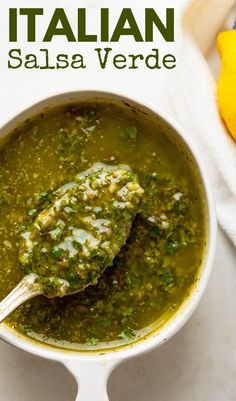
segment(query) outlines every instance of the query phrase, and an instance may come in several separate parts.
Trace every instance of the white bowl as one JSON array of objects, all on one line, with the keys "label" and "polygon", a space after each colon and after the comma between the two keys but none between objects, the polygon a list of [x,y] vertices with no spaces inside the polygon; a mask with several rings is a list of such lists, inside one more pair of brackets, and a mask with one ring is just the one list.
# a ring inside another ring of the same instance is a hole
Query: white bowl
[{"label": "white bowl", "polygon": [[0,129],[0,136],[6,135],[22,122],[48,107],[73,102],[78,102],[96,98],[108,100],[128,105],[141,113],[148,113],[165,122],[171,131],[186,148],[197,167],[205,196],[207,215],[207,241],[205,254],[198,280],[192,290],[190,295],[183,303],[174,315],[164,326],[148,335],[135,343],[125,346],[106,350],[102,352],[98,350],[90,351],[73,351],[54,348],[40,343],[34,342],[12,330],[5,324],[0,325],[0,337],[7,342],[26,351],[45,358],[58,361],[64,364],[74,376],[79,384],[79,393],[77,401],[107,401],[107,381],[112,370],[119,364],[126,359],[148,352],[164,343],[183,327],[196,308],[203,294],[212,268],[215,249],[217,227],[214,202],[209,181],[199,153],[181,126],[171,117],[153,105],[144,104],[142,100],[138,100],[123,93],[109,93],[98,89],[94,90],[85,89],[71,92],[53,94],[45,99],[32,104],[25,110],[16,114]]}]

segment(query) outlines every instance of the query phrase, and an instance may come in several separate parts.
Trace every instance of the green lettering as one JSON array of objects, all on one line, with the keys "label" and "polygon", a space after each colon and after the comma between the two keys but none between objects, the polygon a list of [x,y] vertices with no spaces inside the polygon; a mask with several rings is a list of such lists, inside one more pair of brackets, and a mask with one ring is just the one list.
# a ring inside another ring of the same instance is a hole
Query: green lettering
[{"label": "green lettering", "polygon": [[144,60],[144,56],[142,54],[134,55],[130,54],[129,56],[131,59],[132,64],[131,65],[129,68],[130,69],[136,69],[140,68],[136,65],[136,60],[141,59],[139,60]]},{"label": "green lettering", "polygon": [[12,42],[17,42],[17,10],[16,8],[12,8],[10,9],[9,10],[9,41]]},{"label": "green lettering", "polygon": [[65,69],[69,67],[68,56],[69,55],[63,54],[59,54],[57,57],[57,69]]},{"label": "green lettering", "polygon": [[102,8],[101,11],[101,41],[104,42],[108,42],[109,40],[109,10],[106,8]]},{"label": "green lettering", "polygon": [[34,54],[27,54],[25,58],[26,62],[25,60],[25,65],[24,65],[26,69],[38,69],[39,67],[37,63],[37,56]]},{"label": "green lettering", "polygon": [[29,8],[31,9],[25,8],[21,8],[20,11],[20,15],[24,15],[27,16],[27,32],[28,30],[27,36],[27,40],[30,42],[35,42],[36,40],[36,16],[41,15],[43,15],[43,9],[41,8]]},{"label": "green lettering", "polygon": [[71,64],[71,67],[74,69],[78,69],[80,68],[85,69],[86,67],[86,65],[84,63],[83,56],[80,54],[76,54],[72,56],[72,60],[73,60]]},{"label": "green lettering", "polygon": [[109,54],[112,50],[112,48],[104,48],[105,54],[103,58],[102,55],[102,49],[100,48],[95,48],[97,49],[93,49],[97,52],[99,60],[100,65],[103,70],[104,68],[105,70],[108,59],[108,56]]},{"label": "green lettering", "polygon": [[[114,56],[113,62],[114,66],[118,69],[124,69],[126,66],[126,58],[125,56],[121,54],[118,54]],[[118,64],[123,63],[120,65]]]},{"label": "green lettering", "polygon": [[153,40],[153,28],[154,24],[156,26],[163,37],[167,42],[173,42],[174,40],[174,9],[172,8],[167,8],[166,11],[166,21],[165,26],[153,8],[147,8],[145,11],[145,38],[147,42],[152,42]]},{"label": "green lettering", "polygon": [[[21,50],[19,49],[13,49],[9,51],[8,55],[10,58],[10,60],[8,60],[8,68],[11,69],[17,69],[21,67],[22,65],[22,60],[20,56],[21,56]],[[18,64],[11,64],[11,60],[17,60],[18,62]],[[16,52],[16,56],[15,54]]]},{"label": "green lettering", "polygon": [[96,42],[97,40],[97,36],[95,35],[88,35],[86,32],[86,9],[84,8],[79,8],[78,11],[78,41],[83,42]]},{"label": "green lettering", "polygon": [[[150,55],[146,57],[145,62],[146,66],[150,69],[161,69],[161,66],[159,64],[159,50],[157,49],[152,49],[152,51],[156,54],[150,54]],[[151,59],[152,60],[155,62],[152,64],[150,64]]]},{"label": "green lettering", "polygon": [[[139,29],[136,21],[131,9],[129,8],[123,8],[122,12],[118,21],[111,39],[112,42],[118,42],[121,36],[125,35],[129,35],[133,36],[136,42],[142,42],[143,40],[141,33]],[[124,26],[128,23],[128,27]]]},{"label": "green lettering", "polygon": [[[175,56],[171,54],[168,54],[163,57],[163,63],[164,67],[168,69],[172,69],[176,67],[176,60]],[[171,63],[170,65],[168,64]]]},{"label": "green lettering", "polygon": [[55,66],[51,65],[50,66],[49,54],[49,50],[47,49],[40,49],[40,51],[43,55],[44,53],[45,59],[45,65],[40,67],[41,70],[47,70],[51,69],[51,70],[55,69]]},{"label": "green lettering", "polygon": [[[61,35],[62,36],[66,36],[68,42],[76,42],[76,39],[74,35],[71,27],[66,15],[65,11],[61,8],[57,8],[54,13],[43,41],[46,42],[51,42],[52,38],[55,36]],[[61,25],[61,27],[58,27],[59,22]]]}]

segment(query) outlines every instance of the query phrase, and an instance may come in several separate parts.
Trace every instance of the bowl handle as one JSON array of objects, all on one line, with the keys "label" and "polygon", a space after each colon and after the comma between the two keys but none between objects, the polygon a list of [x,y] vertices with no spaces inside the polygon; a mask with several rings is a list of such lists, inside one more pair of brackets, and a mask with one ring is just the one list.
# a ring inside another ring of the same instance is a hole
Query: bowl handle
[{"label": "bowl handle", "polygon": [[113,370],[119,363],[118,361],[69,361],[63,363],[77,381],[79,390],[77,397],[75,401],[109,401],[107,390],[107,384],[109,377]]}]

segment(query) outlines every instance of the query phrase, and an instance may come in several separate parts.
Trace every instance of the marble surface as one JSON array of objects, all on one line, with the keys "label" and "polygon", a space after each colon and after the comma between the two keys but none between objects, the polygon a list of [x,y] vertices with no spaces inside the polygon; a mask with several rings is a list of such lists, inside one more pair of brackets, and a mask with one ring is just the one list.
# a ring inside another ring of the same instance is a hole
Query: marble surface
[{"label": "marble surface", "polygon": [[[184,328],[173,338],[160,348],[148,354],[126,362],[121,365],[113,372],[108,385],[110,401],[145,401],[236,401],[235,377],[236,373],[236,343],[235,339],[236,327],[235,311],[236,307],[236,281],[235,250],[221,231],[218,235],[217,249],[213,272],[204,296],[196,312]],[[0,342],[0,401],[74,401],[76,394],[77,386],[73,378],[62,365],[38,358]]]}]

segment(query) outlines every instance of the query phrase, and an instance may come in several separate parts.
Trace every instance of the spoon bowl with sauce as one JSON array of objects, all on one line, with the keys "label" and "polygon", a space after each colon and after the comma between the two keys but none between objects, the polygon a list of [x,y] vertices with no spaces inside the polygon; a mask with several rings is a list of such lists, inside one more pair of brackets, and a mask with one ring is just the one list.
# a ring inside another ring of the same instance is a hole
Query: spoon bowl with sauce
[{"label": "spoon bowl with sauce", "polygon": [[100,163],[96,163],[86,171],[78,174],[73,181],[64,185],[51,193],[49,205],[39,204],[35,210],[36,218],[20,236],[19,260],[24,273],[24,277],[17,287],[0,303],[0,323],[15,309],[24,302],[38,295],[44,295],[49,298],[56,297],[61,297],[74,294],[83,290],[90,285],[96,285],[100,277],[108,266],[111,266],[115,257],[126,243],[144,191],[138,183],[138,177],[132,172],[128,166],[111,166]]}]

